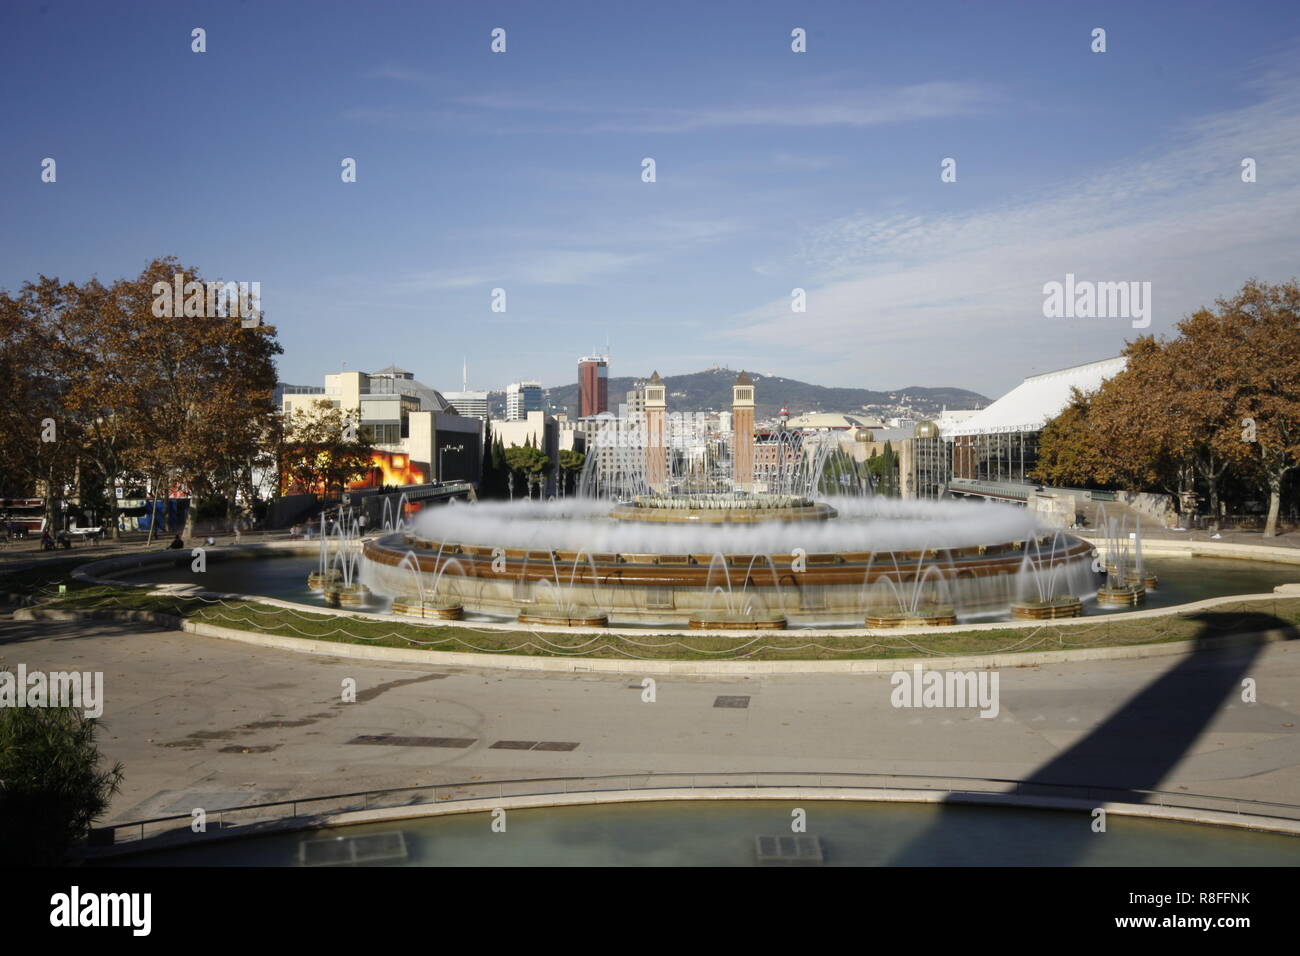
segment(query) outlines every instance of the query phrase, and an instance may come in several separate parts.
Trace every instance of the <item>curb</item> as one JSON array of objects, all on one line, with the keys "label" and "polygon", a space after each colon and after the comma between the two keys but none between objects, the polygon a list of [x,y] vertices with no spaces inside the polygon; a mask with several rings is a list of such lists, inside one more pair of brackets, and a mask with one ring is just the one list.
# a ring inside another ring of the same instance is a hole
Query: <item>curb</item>
[{"label": "curb", "polygon": [[1088,814],[1097,809],[1119,816],[1162,820],[1193,825],[1231,827],[1300,837],[1300,820],[1196,808],[977,791],[933,791],[878,788],[781,787],[750,788],[676,788],[596,791],[491,797],[303,816],[219,829],[196,837],[186,825],[135,841],[92,851],[91,859],[109,859],[172,849],[191,849],[214,840],[224,841],[255,838],[271,834],[489,812],[497,809],[518,810],[611,804],[702,801],[717,802],[748,800],[943,804],[1052,810]]},{"label": "curb", "polygon": [[845,674],[893,672],[919,665],[929,670],[978,669],[1032,666],[1068,662],[1178,656],[1261,645],[1298,639],[1300,630],[1282,629],[1185,641],[1101,648],[946,657],[881,658],[835,661],[829,660],[719,661],[631,660],[574,657],[570,658],[424,650],[340,643],[239,630],[186,619],[181,628],[196,635],[297,652],[369,661],[561,673],[601,673],[629,676],[660,675],[772,676],[822,673]]},{"label": "curb", "polygon": [[158,612],[134,610],[86,609],[57,609],[34,607],[25,607],[14,611],[12,616],[14,620],[64,622],[82,620],[98,620],[120,622],[145,622],[176,629],[183,629],[184,619],[179,617]]},{"label": "curb", "polygon": [[[1172,616],[1240,601],[1260,601],[1300,595],[1300,582],[1278,585],[1271,593],[1225,595],[1166,607],[1108,612],[1101,618],[1091,616],[1055,619],[964,622],[949,626],[835,629],[800,628],[794,633],[807,638],[856,636],[869,637],[905,637],[999,630],[1036,630],[1049,625],[1055,627],[1090,627],[1102,620],[1125,621]],[[391,614],[352,608],[329,608],[253,594],[200,590],[192,593],[205,597],[252,602],[324,616],[355,618],[420,627],[441,627],[485,632],[494,631],[570,634],[578,633],[571,627],[541,624],[522,626],[515,622],[474,622],[446,620],[433,625]],[[90,583],[158,590],[167,586],[154,583],[138,583],[97,576],[101,572],[111,573],[125,568],[138,569],[152,564],[178,560],[173,552],[149,552],[150,560],[125,562],[115,558],[83,565],[72,572],[73,577]],[[318,549],[305,542],[276,542],[264,545],[248,545],[216,550],[217,559],[250,559],[287,552],[315,553]],[[615,626],[599,629],[605,635],[698,637],[700,633],[674,626],[629,629]],[[721,637],[752,638],[754,631],[719,629],[708,634]],[[1216,555],[1179,551],[1178,555],[1212,557]],[[1273,563],[1271,557],[1255,558]]]},{"label": "curb", "polygon": [[[737,676],[763,675],[889,673],[919,665],[936,670],[1021,667],[1084,661],[1150,658],[1256,646],[1300,637],[1295,627],[1185,641],[1052,651],[1003,652],[983,655],[832,660],[711,661],[650,660],[539,656],[499,653],[421,650],[335,642],[246,631],[150,612],[114,612],[45,611],[41,617],[22,608],[13,615],[20,620],[76,620],[81,614],[102,615],[96,619],[151,622],[203,636],[283,650],[341,658],[427,665],[563,673],[597,673],[638,676],[650,674]],[[120,556],[82,565],[73,571],[74,578],[94,583],[158,589],[158,584],[120,582],[90,572],[109,572],[178,560],[175,552],[163,551]],[[1170,615],[1236,601],[1274,599],[1300,592],[1300,584],[1280,585],[1274,594],[1222,596],[1172,607],[1108,615],[1109,620]],[[306,612],[396,622],[392,615],[319,608],[260,596],[200,592],[213,596],[247,600]],[[223,559],[249,559],[275,552],[314,552],[318,548],[304,542],[273,542],[220,549]],[[889,634],[900,636],[961,631],[1043,627],[1044,622],[994,622],[927,629],[896,629]],[[1092,624],[1096,619],[1078,618],[1050,622],[1056,624]],[[1229,545],[1221,547],[1256,552],[1271,550],[1253,546]],[[531,630],[573,633],[571,629],[540,626]],[[517,624],[488,626],[492,630],[519,630]],[[719,636],[753,636],[748,632],[718,632]],[[1191,556],[1191,541],[1178,550]],[[874,636],[868,628],[861,636]],[[601,633],[619,633],[609,628]]]},{"label": "curb", "polygon": [[875,658],[843,661],[821,660],[721,661],[627,660],[576,657],[572,658],[423,650],[362,645],[283,636],[218,626],[155,612],[141,611],[20,608],[12,613],[15,620],[64,622],[90,620],[152,624],[211,638],[312,655],[381,662],[558,673],[597,673],[626,676],[663,675],[694,676],[787,676],[813,674],[891,673],[918,666],[931,670],[1012,668],[1100,660],[1129,660],[1194,654],[1259,646],[1298,639],[1300,632],[1289,628],[1178,642],[1040,652],[1014,652],[954,657]]}]

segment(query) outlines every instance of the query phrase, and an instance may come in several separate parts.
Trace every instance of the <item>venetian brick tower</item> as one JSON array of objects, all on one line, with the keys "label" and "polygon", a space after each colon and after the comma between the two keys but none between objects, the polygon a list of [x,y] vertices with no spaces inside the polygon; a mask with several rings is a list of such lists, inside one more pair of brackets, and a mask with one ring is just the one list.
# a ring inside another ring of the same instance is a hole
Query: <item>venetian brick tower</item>
[{"label": "venetian brick tower", "polygon": [[666,386],[656,370],[645,387],[646,443],[646,464],[645,471],[647,483],[653,491],[664,491],[667,485],[667,457],[665,428],[666,406]]},{"label": "venetian brick tower", "polygon": [[745,371],[741,371],[733,387],[732,421],[733,435],[732,464],[732,478],[734,487],[738,490],[752,490],[754,478],[754,427],[755,407],[753,382]]}]

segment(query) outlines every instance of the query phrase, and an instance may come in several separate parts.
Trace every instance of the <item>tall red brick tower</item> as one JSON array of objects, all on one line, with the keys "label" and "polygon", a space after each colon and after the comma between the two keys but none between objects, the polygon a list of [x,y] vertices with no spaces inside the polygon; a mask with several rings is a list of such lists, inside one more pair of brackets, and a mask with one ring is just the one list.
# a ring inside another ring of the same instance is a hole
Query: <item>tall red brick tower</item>
[{"label": "tall red brick tower", "polygon": [[594,355],[581,358],[578,367],[579,383],[579,416],[583,418],[608,411],[608,360],[603,356]]},{"label": "tall red brick tower", "polygon": [[733,428],[732,477],[734,487],[738,490],[752,490],[754,478],[754,429],[755,407],[753,382],[745,371],[741,371],[733,387],[732,424]]},{"label": "tall red brick tower", "polygon": [[656,370],[645,387],[645,409],[647,433],[646,448],[646,480],[653,491],[665,491],[667,484],[667,457],[665,428],[666,408],[666,386]]}]

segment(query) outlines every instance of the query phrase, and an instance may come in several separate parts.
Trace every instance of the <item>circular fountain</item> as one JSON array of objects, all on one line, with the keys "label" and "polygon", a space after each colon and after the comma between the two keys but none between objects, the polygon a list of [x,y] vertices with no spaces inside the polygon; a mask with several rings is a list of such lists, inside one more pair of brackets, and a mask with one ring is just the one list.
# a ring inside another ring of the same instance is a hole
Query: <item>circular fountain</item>
[{"label": "circular fountain", "polygon": [[651,411],[640,429],[618,420],[591,437],[577,496],[559,501],[488,502],[428,509],[412,523],[363,544],[362,578],[375,593],[395,597],[394,611],[422,616],[472,616],[575,627],[639,624],[711,629],[767,630],[809,625],[944,626],[965,618],[1008,614],[1048,618],[1080,613],[1080,598],[1096,591],[1092,544],[1062,532],[1043,531],[1028,512],[1010,506],[951,501],[901,500],[874,496],[864,465],[844,453],[836,436],[789,432],[755,433],[748,448],[719,437],[698,419],[669,421]]},{"label": "circular fountain", "polygon": [[1049,600],[1093,591],[1091,544],[1061,533],[1042,533],[1026,513],[1006,506],[861,498],[820,505],[821,521],[805,522],[787,518],[789,506],[746,508],[746,521],[721,523],[697,520],[698,515],[723,510],[712,506],[693,509],[676,502],[661,510],[674,517],[649,523],[638,519],[644,504],[611,506],[588,500],[453,505],[424,512],[412,531],[400,531],[364,543],[365,580],[378,594],[419,595],[421,601],[454,604],[482,615],[518,617],[521,622],[594,626],[609,621],[765,630],[794,623],[867,623],[875,627],[954,624],[958,618],[1003,612],[1029,589]]},{"label": "circular fountain", "polygon": [[341,508],[334,518],[329,518],[323,512],[320,518],[320,550],[317,568],[308,576],[308,588],[322,592],[326,605],[334,607],[360,607],[366,604],[370,595],[369,587],[359,581],[361,528],[358,517]]}]

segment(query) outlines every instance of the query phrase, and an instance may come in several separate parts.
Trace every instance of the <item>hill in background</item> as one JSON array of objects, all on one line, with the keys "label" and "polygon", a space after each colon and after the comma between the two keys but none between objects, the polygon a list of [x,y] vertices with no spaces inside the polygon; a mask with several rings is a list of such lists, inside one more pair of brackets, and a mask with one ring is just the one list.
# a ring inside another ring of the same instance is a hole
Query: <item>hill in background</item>
[{"label": "hill in background", "polygon": [[[794,415],[815,412],[861,413],[865,411],[882,417],[934,417],[943,409],[976,409],[988,405],[991,401],[983,395],[960,388],[914,386],[888,391],[854,388],[826,387],[777,376],[767,376],[750,372],[755,383],[758,420],[775,417],[784,405]],[[692,412],[729,410],[737,369],[716,368],[698,372],[664,377],[670,411]],[[547,409],[550,413],[567,412],[571,418],[578,415],[578,385],[574,383],[543,390]],[[609,379],[609,410],[616,412],[619,404],[626,400],[626,393],[649,378],[617,377]],[[504,417],[505,391],[493,391],[490,396],[493,417]]]}]

